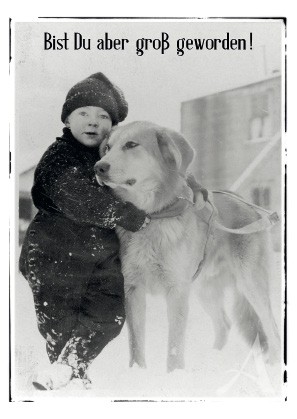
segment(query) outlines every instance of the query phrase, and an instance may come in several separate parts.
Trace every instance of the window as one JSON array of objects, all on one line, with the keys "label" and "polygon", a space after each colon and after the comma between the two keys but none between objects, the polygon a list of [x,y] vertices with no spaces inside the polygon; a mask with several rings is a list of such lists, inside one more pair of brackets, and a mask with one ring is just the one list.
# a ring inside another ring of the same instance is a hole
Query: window
[{"label": "window", "polygon": [[255,203],[257,205],[265,208],[269,208],[271,203],[271,191],[269,187],[257,187],[252,190],[252,197],[253,203]]},{"label": "window", "polygon": [[268,139],[271,134],[271,122],[272,104],[273,93],[272,89],[269,89],[264,92],[256,93],[252,94],[251,99],[251,106],[250,129],[250,135],[249,137],[251,141],[263,139]]}]

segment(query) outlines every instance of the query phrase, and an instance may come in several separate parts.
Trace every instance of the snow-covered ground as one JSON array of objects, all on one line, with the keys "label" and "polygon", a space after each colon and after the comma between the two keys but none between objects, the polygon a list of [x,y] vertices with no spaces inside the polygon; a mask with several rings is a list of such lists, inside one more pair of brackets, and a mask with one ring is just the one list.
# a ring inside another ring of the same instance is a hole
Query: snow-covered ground
[{"label": "snow-covered ground", "polygon": [[[37,329],[31,291],[24,278],[19,273],[15,280],[15,325],[14,342],[11,353],[13,362],[12,377],[12,397],[13,401],[24,400],[35,400],[43,398],[75,396],[109,398],[113,400],[140,399],[148,400],[199,399],[218,397],[261,397],[265,396],[284,397],[282,365],[266,366],[266,372],[260,374],[253,357],[243,366],[250,350],[243,341],[235,328],[231,329],[228,343],[222,351],[212,349],[214,336],[210,321],[193,294],[191,301],[186,344],[186,370],[166,374],[167,321],[165,303],[161,297],[148,296],[147,305],[147,335],[146,342],[147,370],[142,370],[128,367],[128,343],[126,325],[120,336],[109,344],[91,366],[90,373],[93,383],[92,391],[82,390],[70,385],[58,391],[40,392],[32,388],[30,378],[35,368],[48,365],[44,341]],[[281,254],[275,253],[276,269],[271,287],[273,308],[279,329],[282,330],[283,321],[282,317]],[[242,367],[242,373],[237,373]]]}]

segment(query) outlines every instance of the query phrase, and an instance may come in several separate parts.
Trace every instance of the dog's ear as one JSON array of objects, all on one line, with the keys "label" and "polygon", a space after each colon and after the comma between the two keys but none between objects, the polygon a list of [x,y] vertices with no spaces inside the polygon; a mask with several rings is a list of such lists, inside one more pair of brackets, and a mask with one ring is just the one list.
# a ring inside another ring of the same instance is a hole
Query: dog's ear
[{"label": "dog's ear", "polygon": [[178,149],[174,143],[174,142],[168,134],[166,130],[162,130],[156,132],[158,146],[162,156],[165,162],[170,168],[179,170],[181,165],[181,155]]},{"label": "dog's ear", "polygon": [[184,137],[179,133],[175,131],[171,130],[168,129],[167,132],[173,141],[180,153],[181,157],[180,173],[184,175],[185,175],[187,170],[189,166],[193,160],[195,155],[195,151],[194,150]]}]

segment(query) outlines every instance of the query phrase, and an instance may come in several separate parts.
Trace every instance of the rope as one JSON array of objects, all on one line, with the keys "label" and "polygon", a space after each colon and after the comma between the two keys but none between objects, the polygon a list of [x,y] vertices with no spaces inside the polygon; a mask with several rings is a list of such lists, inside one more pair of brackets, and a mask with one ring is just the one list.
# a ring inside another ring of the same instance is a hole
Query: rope
[{"label": "rope", "polygon": [[[219,193],[224,194],[233,198],[257,210],[258,213],[263,212],[269,215],[262,216],[260,213],[261,218],[243,227],[235,229],[228,228],[224,226],[216,220],[214,224],[217,229],[231,233],[236,234],[249,234],[262,231],[267,229],[271,227],[276,224],[279,220],[278,213],[267,210],[255,204],[246,201],[237,195],[235,194],[223,191],[211,191],[214,193]],[[214,208],[216,207],[209,201],[207,202]]]},{"label": "rope", "polygon": [[208,221],[208,227],[205,244],[203,257],[198,266],[197,270],[193,276],[192,281],[193,281],[197,278],[205,264],[207,256],[208,256],[212,242],[214,229],[216,229],[230,233],[235,234],[249,234],[262,231],[267,229],[271,227],[279,221],[279,218],[276,212],[269,211],[265,209],[254,204],[248,202],[243,199],[232,193],[227,192],[223,191],[211,191],[214,193],[219,193],[231,196],[239,201],[244,203],[260,212],[264,212],[266,215],[255,221],[241,228],[234,229],[228,228],[224,226],[215,219],[216,216],[218,216],[218,211],[214,204],[208,198],[203,207],[199,207],[198,211],[205,207],[207,202],[211,207],[211,213],[210,217]]}]

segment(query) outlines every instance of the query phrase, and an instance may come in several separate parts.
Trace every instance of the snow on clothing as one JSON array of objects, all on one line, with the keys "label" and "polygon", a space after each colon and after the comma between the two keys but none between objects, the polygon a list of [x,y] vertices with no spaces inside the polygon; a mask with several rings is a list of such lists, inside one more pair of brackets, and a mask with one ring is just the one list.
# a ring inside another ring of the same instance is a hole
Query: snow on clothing
[{"label": "snow on clothing", "polygon": [[98,149],[88,148],[78,142],[72,135],[70,129],[64,128],[64,134],[53,143],[45,153],[36,169],[32,192],[33,202],[39,211],[27,230],[20,258],[20,270],[30,284],[33,294],[39,331],[46,340],[48,356],[51,362],[57,361],[72,365],[75,375],[83,377],[88,364],[97,356],[108,342],[119,334],[125,319],[123,278],[119,258],[119,243],[114,228],[119,225],[130,231],[137,231],[143,224],[146,214],[131,204],[119,201],[106,187],[100,187],[95,180],[93,166],[99,160]]}]

